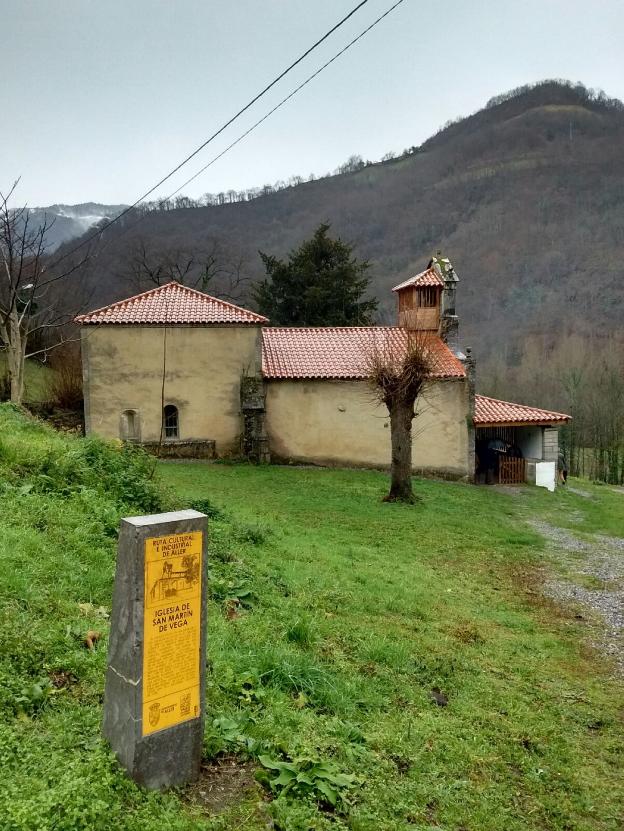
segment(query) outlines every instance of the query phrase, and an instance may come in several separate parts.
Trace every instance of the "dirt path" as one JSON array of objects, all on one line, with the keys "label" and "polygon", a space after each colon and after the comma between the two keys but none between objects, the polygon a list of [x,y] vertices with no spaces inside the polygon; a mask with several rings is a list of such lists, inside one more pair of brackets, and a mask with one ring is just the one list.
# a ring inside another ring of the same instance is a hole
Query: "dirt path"
[{"label": "dirt path", "polygon": [[587,612],[596,624],[592,642],[600,651],[614,659],[619,674],[624,675],[624,538],[597,535],[587,535],[587,539],[580,539],[568,530],[534,518],[526,521],[547,540],[549,553],[559,573],[551,575],[544,585],[544,593],[549,597],[560,602],[576,604]]}]

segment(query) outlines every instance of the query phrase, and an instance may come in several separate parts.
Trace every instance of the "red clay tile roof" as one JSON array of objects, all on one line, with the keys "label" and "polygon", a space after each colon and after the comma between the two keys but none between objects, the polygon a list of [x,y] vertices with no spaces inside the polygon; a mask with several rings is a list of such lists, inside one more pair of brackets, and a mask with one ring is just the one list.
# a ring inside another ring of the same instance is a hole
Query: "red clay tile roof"
[{"label": "red clay tile roof", "polygon": [[410,286],[415,286],[419,287],[424,286],[444,286],[444,281],[433,267],[431,267],[420,273],[399,284],[392,289],[392,291],[397,291]]},{"label": "red clay tile roof", "polygon": [[86,324],[186,325],[201,324],[255,324],[268,323],[268,319],[252,312],[175,282],[172,282],[75,318],[77,323]]},{"label": "red clay tile roof", "polygon": [[527,424],[544,425],[562,423],[570,420],[570,416],[565,414],[499,400],[481,395],[475,395],[475,409],[474,424],[479,427],[490,426],[511,426],[521,424]]},{"label": "red clay tile roof", "polygon": [[[282,379],[325,378],[340,379],[361,379],[367,376],[367,358],[373,350],[383,350],[402,352],[407,348],[408,331],[398,327],[278,328],[262,328],[262,370],[265,378]],[[433,335],[428,337],[434,364],[432,378],[465,378],[464,366],[439,337]]]}]

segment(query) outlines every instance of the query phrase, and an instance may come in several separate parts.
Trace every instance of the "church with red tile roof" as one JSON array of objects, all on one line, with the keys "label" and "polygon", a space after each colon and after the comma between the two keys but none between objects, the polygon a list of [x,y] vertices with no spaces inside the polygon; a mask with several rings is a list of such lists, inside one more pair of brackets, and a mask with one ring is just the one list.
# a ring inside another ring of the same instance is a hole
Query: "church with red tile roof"
[{"label": "church with red tile roof", "polygon": [[87,433],[139,443],[163,456],[211,458],[245,456],[253,460],[347,466],[386,467],[390,464],[389,415],[375,400],[368,382],[371,355],[382,352],[395,356],[404,355],[415,335],[427,350],[431,369],[424,393],[418,401],[413,433],[413,465],[415,472],[468,480],[494,481],[535,479],[536,464],[557,462],[557,428],[568,420],[567,415],[476,395],[474,387],[475,371],[470,351],[461,349],[455,303],[458,278],[449,260],[437,255],[423,271],[397,285],[398,317],[396,326],[340,327],[274,327],[264,316],[183,285],[174,281],[77,317],[81,329]]}]

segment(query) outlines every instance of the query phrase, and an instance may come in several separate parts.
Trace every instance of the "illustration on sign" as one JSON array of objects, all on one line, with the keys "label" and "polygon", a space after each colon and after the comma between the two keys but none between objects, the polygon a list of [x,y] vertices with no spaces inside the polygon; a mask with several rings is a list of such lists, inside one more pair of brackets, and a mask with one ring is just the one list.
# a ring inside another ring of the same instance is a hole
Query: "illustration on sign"
[{"label": "illustration on sign", "polygon": [[200,716],[201,579],[202,531],[150,538],[145,541],[143,696],[143,736]]}]

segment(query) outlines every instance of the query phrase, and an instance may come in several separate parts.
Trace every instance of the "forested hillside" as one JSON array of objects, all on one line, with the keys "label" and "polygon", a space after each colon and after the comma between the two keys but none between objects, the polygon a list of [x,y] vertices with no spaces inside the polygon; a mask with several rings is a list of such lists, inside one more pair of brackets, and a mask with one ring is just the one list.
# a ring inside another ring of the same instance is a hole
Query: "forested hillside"
[{"label": "forested hillside", "polygon": [[374,284],[384,322],[395,315],[391,285],[422,268],[432,251],[440,247],[451,256],[461,279],[458,301],[465,341],[483,358],[491,352],[513,347],[517,336],[574,331],[606,333],[617,327],[624,311],[622,282],[624,254],[624,108],[617,102],[562,83],[550,82],[498,97],[474,115],[449,125],[422,145],[393,160],[365,166],[358,171],[307,182],[247,201],[215,206],[149,212],[137,225],[135,217],[110,229],[92,276],[97,285],[95,302],[107,302],[127,294],[133,287],[124,277],[128,259],[139,238],[150,248],[217,250],[226,270],[234,263],[253,279],[263,272],[257,250],[282,255],[312,233],[321,221],[330,221],[334,232],[356,244],[356,254],[371,259]]}]

